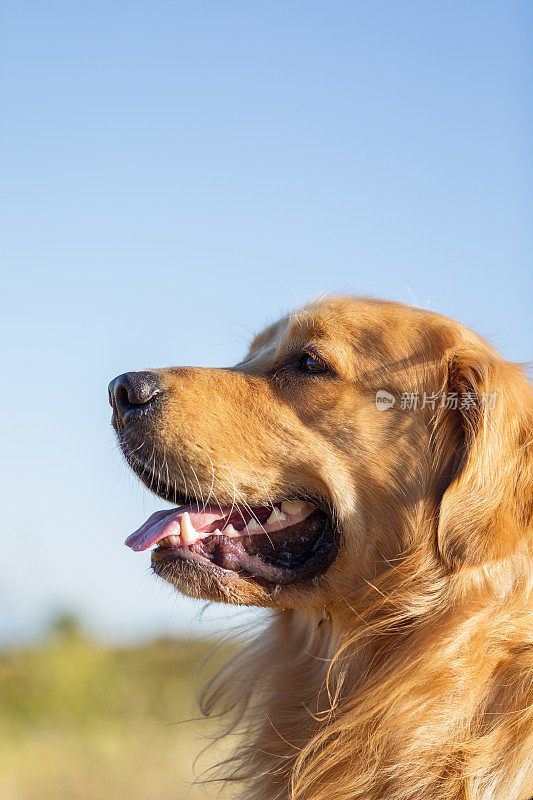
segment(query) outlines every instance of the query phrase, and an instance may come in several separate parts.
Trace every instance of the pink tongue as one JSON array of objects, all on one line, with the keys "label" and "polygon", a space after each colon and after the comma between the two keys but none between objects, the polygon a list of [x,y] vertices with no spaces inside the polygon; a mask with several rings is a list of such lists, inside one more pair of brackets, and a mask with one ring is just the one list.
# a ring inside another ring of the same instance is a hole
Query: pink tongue
[{"label": "pink tongue", "polygon": [[185,512],[189,512],[192,524],[197,532],[207,534],[211,532],[221,525],[221,521],[227,519],[230,513],[230,509],[219,509],[215,510],[208,507],[200,512],[195,504],[167,510],[154,512],[141,527],[127,538],[125,543],[135,551],[141,551],[147,549],[169,535],[180,536],[180,520]]}]

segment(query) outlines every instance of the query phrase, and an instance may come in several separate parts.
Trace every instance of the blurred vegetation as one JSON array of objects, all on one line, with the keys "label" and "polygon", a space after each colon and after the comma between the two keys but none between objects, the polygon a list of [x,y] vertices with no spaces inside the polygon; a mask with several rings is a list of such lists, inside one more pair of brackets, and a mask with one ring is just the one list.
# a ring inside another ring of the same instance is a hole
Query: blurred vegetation
[{"label": "blurred vegetation", "polygon": [[[0,653],[0,800],[121,800],[149,800],[158,796],[170,800],[194,800],[216,795],[216,786],[210,793],[194,784],[193,762],[206,743],[209,722],[199,720],[196,704],[200,671],[208,654],[214,650],[213,643],[191,640],[162,640],[134,647],[109,647],[93,642],[85,636],[72,616],[63,614],[55,622],[48,638],[42,646]],[[208,673],[228,654],[227,649],[208,659]]]}]

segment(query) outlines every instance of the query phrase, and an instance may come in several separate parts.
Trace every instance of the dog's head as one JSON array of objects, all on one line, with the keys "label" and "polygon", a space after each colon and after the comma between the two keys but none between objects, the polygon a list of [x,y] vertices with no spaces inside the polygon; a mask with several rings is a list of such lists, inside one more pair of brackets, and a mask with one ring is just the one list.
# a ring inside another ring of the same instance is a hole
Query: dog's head
[{"label": "dog's head", "polygon": [[466,328],[442,316],[396,303],[356,298],[330,298],[290,314],[255,337],[244,360],[229,369],[172,368],[122,374],[109,385],[114,427],[127,462],[152,491],[179,507],[154,514],[127,542],[136,551],[156,545],[152,553],[153,570],[188,595],[227,602],[292,608],[325,606],[348,597],[415,548],[447,569],[505,558],[524,541],[532,519],[531,390],[517,367],[503,361],[491,347]]}]

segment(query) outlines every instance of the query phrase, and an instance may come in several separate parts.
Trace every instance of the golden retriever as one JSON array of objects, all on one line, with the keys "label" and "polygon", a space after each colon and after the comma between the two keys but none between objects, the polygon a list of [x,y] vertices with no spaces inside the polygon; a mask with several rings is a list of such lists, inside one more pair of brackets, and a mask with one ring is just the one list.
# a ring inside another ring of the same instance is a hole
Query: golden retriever
[{"label": "golden retriever", "polygon": [[362,298],[332,297],[291,313],[257,335],[243,361],[228,369],[173,368],[124,374],[110,383],[113,423],[125,458],[147,487],[179,507],[155,513],[127,542],[135,551],[152,547],[152,569],[186,595],[228,603],[271,607],[271,625],[209,684],[202,701],[205,714],[221,709],[230,715],[229,729],[240,735],[236,752],[223,765],[230,790],[245,800],[521,800],[533,796],[533,702],[532,529],[533,501],[532,390],[519,366],[506,361],[478,335],[444,316],[397,303]]}]

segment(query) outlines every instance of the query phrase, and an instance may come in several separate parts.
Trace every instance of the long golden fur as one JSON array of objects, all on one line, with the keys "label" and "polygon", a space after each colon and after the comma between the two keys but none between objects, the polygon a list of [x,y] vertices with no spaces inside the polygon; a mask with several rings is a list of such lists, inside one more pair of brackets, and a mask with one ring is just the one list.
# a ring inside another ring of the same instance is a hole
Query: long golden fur
[{"label": "long golden fur", "polygon": [[[314,303],[284,318],[256,337],[245,360],[229,370],[180,368],[156,371],[167,392],[164,412],[142,443],[117,424],[125,456],[145,479],[139,461],[169,485],[226,503],[261,504],[266,499],[314,494],[327,500],[340,535],[337,557],[322,576],[276,588],[249,577],[188,562],[159,572],[185,594],[219,601],[272,607],[270,626],[212,681],[201,700],[204,713],[226,712],[229,730],[239,734],[237,750],[222,767],[231,795],[250,800],[526,800],[533,795],[533,697],[532,530],[533,498],[532,391],[519,366],[504,361],[485,341],[461,325],[442,316],[400,304],[368,299],[337,297]],[[300,375],[290,366],[302,351],[311,352],[331,368],[327,375]],[[381,389],[397,398],[393,407],[378,412],[375,397]],[[400,398],[418,392],[417,408],[403,408]],[[458,407],[444,399],[457,395]]]}]

